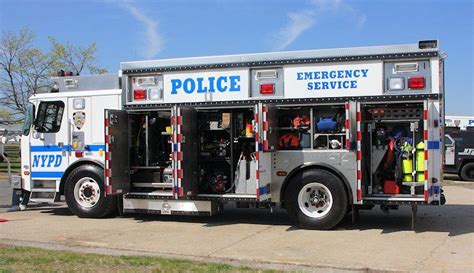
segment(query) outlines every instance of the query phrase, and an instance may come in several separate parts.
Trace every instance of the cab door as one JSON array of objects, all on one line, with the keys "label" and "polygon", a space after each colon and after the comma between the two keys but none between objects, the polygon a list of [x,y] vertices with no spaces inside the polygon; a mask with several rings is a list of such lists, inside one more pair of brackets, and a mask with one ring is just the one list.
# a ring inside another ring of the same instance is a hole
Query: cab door
[{"label": "cab door", "polygon": [[171,121],[173,134],[172,143],[172,153],[174,178],[173,193],[174,199],[196,194],[199,180],[198,169],[198,136],[197,113],[195,109],[191,107],[181,106],[174,106],[172,109],[172,114]]},{"label": "cab door", "polygon": [[30,144],[31,180],[60,180],[69,164],[70,142],[70,125],[68,121],[68,108],[66,99],[53,99],[40,101],[36,104],[37,112],[36,117],[33,123],[33,129],[30,135]]},{"label": "cab door", "polygon": [[105,122],[104,126],[105,134],[105,173],[106,195],[112,195],[130,192],[130,166],[129,162],[130,158],[129,153],[129,124],[127,111],[123,110],[113,110],[105,109]]},{"label": "cab door", "polygon": [[258,161],[257,178],[258,187],[256,192],[258,201],[263,201],[271,199],[272,162],[272,152],[278,149],[278,121],[277,108],[274,104],[264,103],[260,103],[257,105],[258,115],[257,119],[258,123],[257,139],[258,143],[256,152]]}]

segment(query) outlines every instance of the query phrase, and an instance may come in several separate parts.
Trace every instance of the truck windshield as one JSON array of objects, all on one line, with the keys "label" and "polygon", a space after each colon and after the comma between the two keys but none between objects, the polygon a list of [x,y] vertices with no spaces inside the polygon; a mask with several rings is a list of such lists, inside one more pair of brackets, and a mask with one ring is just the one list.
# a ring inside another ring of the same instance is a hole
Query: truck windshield
[{"label": "truck windshield", "polygon": [[22,129],[22,134],[26,136],[29,135],[30,130],[32,123],[34,119],[34,106],[32,103],[28,103],[24,121]]}]

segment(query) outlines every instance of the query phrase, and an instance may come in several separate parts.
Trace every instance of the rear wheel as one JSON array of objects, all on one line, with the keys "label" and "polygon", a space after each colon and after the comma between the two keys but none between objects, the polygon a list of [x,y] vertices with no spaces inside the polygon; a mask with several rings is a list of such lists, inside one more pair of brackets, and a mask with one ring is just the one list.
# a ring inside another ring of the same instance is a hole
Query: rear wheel
[{"label": "rear wheel", "polygon": [[65,186],[65,196],[68,207],[73,213],[80,217],[99,218],[107,216],[114,212],[117,206],[116,198],[112,196],[105,197],[103,178],[103,170],[95,165],[82,165],[73,170],[68,177]]},{"label": "rear wheel", "polygon": [[348,200],[342,181],[337,177],[331,173],[323,170],[308,170],[293,178],[285,193],[285,200],[287,205],[287,209],[290,216],[296,223],[298,227],[312,229],[331,229],[339,223],[347,212]]},{"label": "rear wheel", "polygon": [[460,174],[462,180],[467,181],[474,181],[474,162],[469,162],[471,163],[466,163],[462,168]]}]

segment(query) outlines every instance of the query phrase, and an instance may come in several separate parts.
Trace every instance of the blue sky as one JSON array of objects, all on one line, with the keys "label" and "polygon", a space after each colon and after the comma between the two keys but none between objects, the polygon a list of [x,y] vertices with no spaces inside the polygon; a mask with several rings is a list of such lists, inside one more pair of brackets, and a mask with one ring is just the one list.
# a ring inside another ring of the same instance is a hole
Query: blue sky
[{"label": "blue sky", "polygon": [[27,25],[37,34],[37,46],[48,49],[48,36],[54,36],[60,41],[84,46],[95,41],[98,47],[99,65],[106,68],[111,72],[116,72],[121,61],[208,55],[230,54],[284,50],[294,50],[406,43],[413,43],[421,39],[439,39],[441,48],[449,54],[446,63],[446,101],[448,114],[474,115],[473,65],[474,61],[474,50],[473,21],[474,9],[472,1],[466,0],[436,1],[381,1],[317,0],[295,1],[237,0],[232,1],[216,0],[193,1],[189,0],[120,1],[108,0],[45,0],[41,1],[25,0],[0,0],[0,31],[17,31]]}]

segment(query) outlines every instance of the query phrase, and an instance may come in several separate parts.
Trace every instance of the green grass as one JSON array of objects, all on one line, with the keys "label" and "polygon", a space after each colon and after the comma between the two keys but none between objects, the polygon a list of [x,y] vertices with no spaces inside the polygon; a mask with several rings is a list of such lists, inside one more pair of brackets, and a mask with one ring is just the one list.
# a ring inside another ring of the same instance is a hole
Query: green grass
[{"label": "green grass", "polygon": [[92,272],[198,272],[281,272],[272,270],[262,270],[254,268],[235,266],[222,263],[209,263],[178,259],[168,259],[156,257],[140,256],[114,256],[94,254],[88,254],[65,251],[46,250],[37,248],[8,246],[0,244],[0,272]]}]

